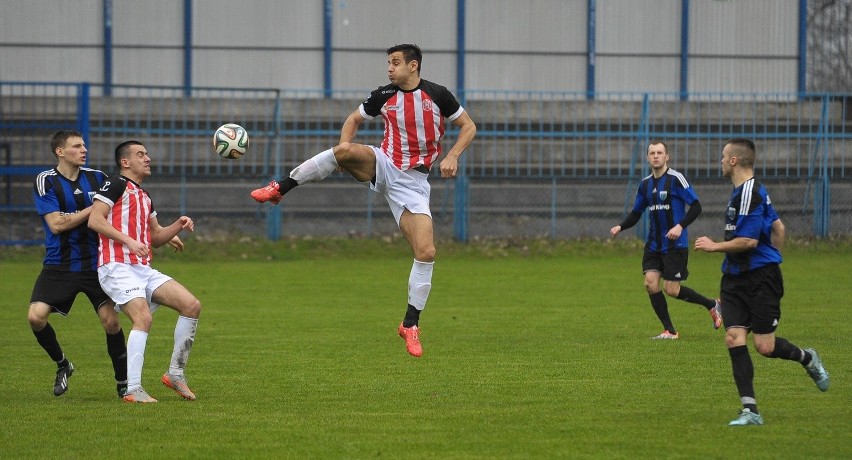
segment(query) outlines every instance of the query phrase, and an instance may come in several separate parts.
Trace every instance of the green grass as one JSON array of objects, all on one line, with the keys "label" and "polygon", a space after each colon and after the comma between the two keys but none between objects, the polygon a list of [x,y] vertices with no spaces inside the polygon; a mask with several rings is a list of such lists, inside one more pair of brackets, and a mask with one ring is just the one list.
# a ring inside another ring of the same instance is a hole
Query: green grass
[{"label": "green grass", "polygon": [[[0,458],[156,458],[369,458],[725,458],[747,454],[751,458],[852,458],[852,416],[849,300],[852,295],[847,269],[852,252],[849,242],[798,242],[785,250],[784,272],[787,292],[779,334],[799,345],[818,348],[832,376],[831,390],[821,394],[798,364],[754,356],[757,397],[767,425],[760,427],[726,427],[740,408],[721,331],[713,331],[708,314],[693,305],[670,299],[670,310],[682,337],[677,341],[650,341],[660,328],[642,287],[639,242],[487,241],[469,245],[440,243],[431,297],[421,321],[424,357],[410,358],[394,331],[403,314],[410,256],[400,240],[289,240],[273,243],[248,239],[230,244],[189,240],[185,255],[158,250],[154,266],[185,284],[202,300],[203,311],[187,374],[198,401],[184,402],[158,382],[170,359],[175,313],[158,310],[148,345],[142,383],[161,402],[138,407],[116,399],[102,331],[83,295],[68,318],[51,317],[65,351],[77,368],[67,393],[57,399],[51,391],[55,368],[27,328],[26,310],[32,284],[40,268],[40,249],[0,248]],[[718,291],[720,255],[692,253],[688,285],[709,296]]]}]

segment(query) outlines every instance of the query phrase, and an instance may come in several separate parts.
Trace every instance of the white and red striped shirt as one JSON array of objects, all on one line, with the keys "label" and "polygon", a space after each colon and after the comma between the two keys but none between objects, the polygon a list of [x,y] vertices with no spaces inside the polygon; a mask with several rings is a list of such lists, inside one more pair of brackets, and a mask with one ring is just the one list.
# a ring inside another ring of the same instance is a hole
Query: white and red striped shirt
[{"label": "white and red striped shirt", "polygon": [[435,162],[442,152],[440,142],[444,135],[444,117],[451,121],[458,118],[464,111],[450,91],[443,86],[421,79],[420,84],[413,90],[405,91],[394,85],[389,85],[376,89],[359,107],[360,114],[367,119],[372,119],[381,114],[385,124],[384,137],[381,148],[397,168],[403,171],[422,165],[428,168]]},{"label": "white and red striped shirt", "polygon": [[[149,195],[138,184],[123,176],[116,178],[111,178],[106,181],[94,198],[110,205],[111,209],[106,218],[113,227],[150,248],[151,240],[149,220],[156,215]],[[111,262],[116,262],[134,265],[150,265],[152,251],[145,257],[139,257],[129,251],[128,247],[99,233],[99,256],[98,267]]]}]

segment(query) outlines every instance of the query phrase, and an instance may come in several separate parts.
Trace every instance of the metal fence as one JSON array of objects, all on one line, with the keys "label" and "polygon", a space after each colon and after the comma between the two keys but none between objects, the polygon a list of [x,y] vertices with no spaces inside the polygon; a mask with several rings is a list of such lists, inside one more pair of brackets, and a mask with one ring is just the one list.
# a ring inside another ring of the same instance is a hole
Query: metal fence
[{"label": "metal fence", "polygon": [[[669,146],[672,166],[685,174],[697,188],[707,215],[694,224],[702,231],[719,233],[713,211],[723,207],[731,185],[719,175],[721,145],[729,137],[749,137],[758,144],[757,172],[770,186],[773,200],[794,233],[821,236],[852,233],[852,181],[845,170],[852,134],[852,95],[826,94],[693,93],[684,101],[679,93],[598,93],[591,101],[586,92],[468,91],[459,96],[478,126],[477,138],[463,158],[462,175],[453,181],[433,177],[433,213],[438,233],[464,240],[481,236],[542,236],[555,238],[604,235],[629,209],[639,181],[646,175],[645,150],[649,139],[664,139]],[[257,205],[247,199],[247,191],[272,178],[280,177],[308,157],[337,143],[341,123],[369,92],[337,92],[329,99],[323,90],[309,91],[197,88],[187,97],[184,87],[113,86],[108,97],[100,86],[82,83],[0,83],[0,181],[0,244],[38,244],[40,227],[32,202],[32,180],[37,173],[55,165],[48,138],[54,130],[72,128],[83,131],[89,150],[89,166],[114,173],[112,150],[118,143],[134,137],[145,143],[153,158],[153,177],[147,181],[159,211],[215,217],[217,226],[235,232],[257,232],[275,240],[283,235],[336,234],[384,234],[397,231],[383,202],[343,173],[289,195],[284,206]],[[250,153],[239,160],[220,160],[212,150],[212,132],[224,122],[237,122],[251,133]],[[357,140],[376,144],[382,139],[381,121],[372,121],[364,125]],[[455,130],[447,129],[446,149],[454,142]]]}]

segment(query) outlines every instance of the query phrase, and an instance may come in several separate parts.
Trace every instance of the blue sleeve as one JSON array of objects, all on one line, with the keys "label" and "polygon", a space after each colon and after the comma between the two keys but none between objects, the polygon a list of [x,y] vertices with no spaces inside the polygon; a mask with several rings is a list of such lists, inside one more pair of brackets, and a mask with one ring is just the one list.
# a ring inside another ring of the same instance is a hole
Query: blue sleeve
[{"label": "blue sleeve", "polygon": [[763,217],[765,212],[764,205],[762,202],[760,204],[751,206],[749,214],[745,215],[739,215],[737,221],[736,230],[733,237],[742,237],[759,240],[763,229],[763,225],[764,221]]},{"label": "blue sleeve", "polygon": [[687,204],[691,205],[695,202],[698,201],[698,197],[696,193],[690,185],[686,187],[679,186],[675,188],[677,196],[681,199]]},{"label": "blue sleeve", "polygon": [[645,183],[644,181],[638,186],[637,194],[632,211],[637,212],[641,214],[648,206],[644,191]]},{"label": "blue sleeve", "polygon": [[38,185],[34,186],[34,200],[38,215],[43,216],[50,213],[60,211],[59,202],[54,190],[52,182],[39,177],[37,180],[44,180],[43,185],[44,189],[40,194]]}]

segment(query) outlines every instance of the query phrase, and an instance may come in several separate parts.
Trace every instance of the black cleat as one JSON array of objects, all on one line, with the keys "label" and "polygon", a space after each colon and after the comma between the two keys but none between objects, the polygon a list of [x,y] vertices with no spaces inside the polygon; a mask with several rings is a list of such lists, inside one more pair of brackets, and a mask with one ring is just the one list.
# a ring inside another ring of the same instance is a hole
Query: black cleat
[{"label": "black cleat", "polygon": [[60,396],[66,392],[68,387],[68,378],[73,374],[74,370],[73,364],[69,361],[67,366],[58,368],[56,375],[55,383],[53,391],[55,396]]},{"label": "black cleat", "polygon": [[119,398],[123,398],[127,392],[128,385],[126,381],[121,383],[117,383],[116,386],[117,394]]}]

